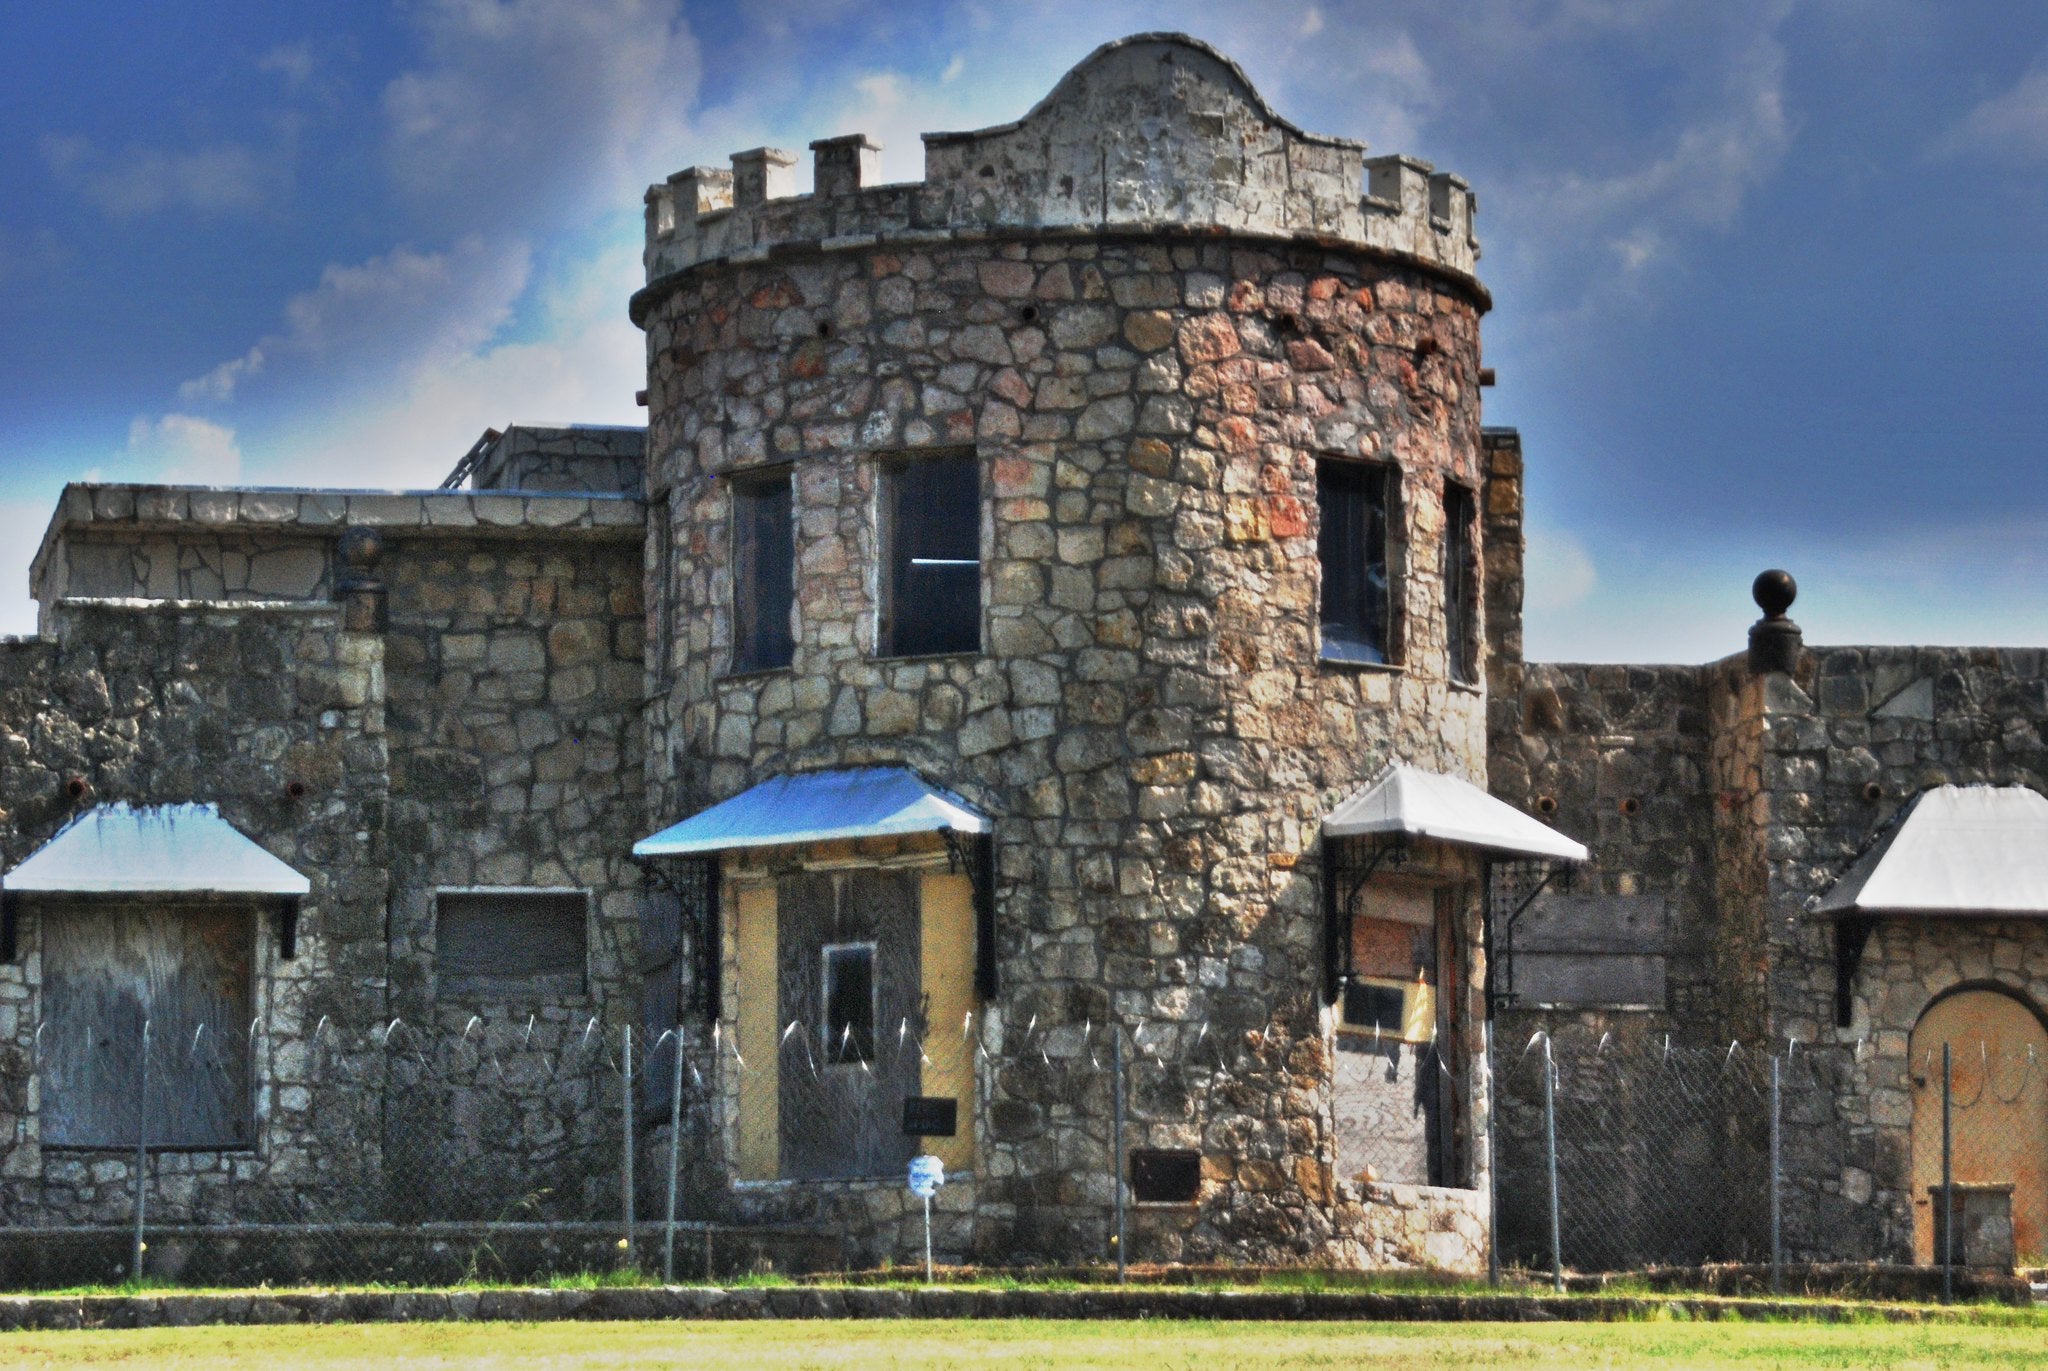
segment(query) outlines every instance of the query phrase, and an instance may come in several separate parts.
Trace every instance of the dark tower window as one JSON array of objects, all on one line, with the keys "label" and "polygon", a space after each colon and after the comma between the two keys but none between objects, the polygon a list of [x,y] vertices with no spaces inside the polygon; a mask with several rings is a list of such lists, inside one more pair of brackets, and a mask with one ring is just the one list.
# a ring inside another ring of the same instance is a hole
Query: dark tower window
[{"label": "dark tower window", "polygon": [[824,1057],[831,1064],[871,1062],[874,1058],[876,1025],[874,963],[875,943],[834,944],[823,948],[822,982],[824,1018]]},{"label": "dark tower window", "polygon": [[1317,485],[1320,520],[1318,548],[1322,582],[1320,615],[1322,659],[1347,662],[1387,663],[1391,656],[1391,603],[1388,568],[1389,473],[1386,467],[1356,462],[1318,461]]},{"label": "dark tower window", "polygon": [[1477,586],[1479,580],[1474,537],[1475,500],[1471,490],[1447,483],[1444,488],[1443,597],[1448,674],[1452,680],[1467,684],[1477,682]]},{"label": "dark tower window", "polygon": [[878,651],[885,657],[980,651],[980,491],[978,463],[971,453],[905,460],[884,469],[883,497],[884,586]]},{"label": "dark tower window", "polygon": [[791,476],[784,471],[764,477],[735,482],[732,486],[734,567],[734,671],[755,671],[788,667],[793,659],[792,617],[794,568]]}]

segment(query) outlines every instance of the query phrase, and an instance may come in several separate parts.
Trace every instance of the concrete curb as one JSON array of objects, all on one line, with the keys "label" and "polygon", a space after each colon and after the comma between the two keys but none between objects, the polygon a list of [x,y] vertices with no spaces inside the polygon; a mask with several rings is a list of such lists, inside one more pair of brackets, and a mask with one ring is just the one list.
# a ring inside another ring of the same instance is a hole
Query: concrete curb
[{"label": "concrete curb", "polygon": [[1751,1299],[1333,1292],[1307,1293],[1110,1288],[1069,1291],[951,1289],[641,1287],[586,1290],[518,1289],[480,1291],[236,1292],[187,1294],[0,1297],[0,1332],[235,1325],[480,1321],[495,1322],[798,1319],[1125,1319],[1243,1321],[1621,1321],[1667,1314],[1700,1320],[1851,1321],[1921,1322],[1956,1318],[1960,1310],[1857,1302],[1833,1304]]}]

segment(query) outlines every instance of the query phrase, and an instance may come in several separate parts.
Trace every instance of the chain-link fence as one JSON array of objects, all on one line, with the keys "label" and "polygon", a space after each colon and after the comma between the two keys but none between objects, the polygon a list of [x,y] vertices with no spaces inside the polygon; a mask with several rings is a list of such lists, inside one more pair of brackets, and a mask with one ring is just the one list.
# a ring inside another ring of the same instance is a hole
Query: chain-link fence
[{"label": "chain-link fence", "polygon": [[1567,1046],[1540,1032],[1496,1057],[1497,1250],[1502,1263],[1548,1272],[1614,1273],[1733,1264],[1754,1267],[1778,1284],[1787,1264],[1869,1262],[1999,1270],[2039,1263],[2045,1233],[2043,1166],[2048,1163],[2048,1066],[2034,1048],[1980,1040],[1918,1046],[1900,1081],[1897,1061],[1875,1064],[1868,1044],[1822,1047],[1675,1046],[1667,1040],[1619,1046],[1608,1037]]}]

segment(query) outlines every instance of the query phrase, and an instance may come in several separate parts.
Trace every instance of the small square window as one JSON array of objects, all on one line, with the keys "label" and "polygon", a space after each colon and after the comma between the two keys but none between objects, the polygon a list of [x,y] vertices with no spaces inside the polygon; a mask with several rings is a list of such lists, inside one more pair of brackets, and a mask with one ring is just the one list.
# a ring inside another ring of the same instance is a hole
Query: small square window
[{"label": "small square window", "polygon": [[855,1064],[871,1062],[874,1058],[876,1013],[874,967],[875,943],[830,944],[822,949],[823,1041],[825,1060],[830,1064]]},{"label": "small square window", "polygon": [[980,651],[981,641],[980,487],[978,461],[971,452],[901,461],[885,468],[882,503],[884,556],[879,653],[884,656],[909,656]]},{"label": "small square window", "polygon": [[1320,611],[1321,657],[1326,660],[1379,664],[1392,661],[1391,604],[1388,547],[1389,495],[1390,479],[1387,467],[1365,463],[1324,460],[1317,463],[1317,492],[1320,517],[1318,551],[1322,583]]},{"label": "small square window", "polygon": [[1392,1037],[1403,1033],[1408,999],[1406,992],[1400,987],[1354,980],[1345,984],[1343,999],[1343,1022],[1346,1026],[1377,1030]]},{"label": "small square window", "polygon": [[471,998],[508,996],[524,999],[586,992],[588,893],[580,890],[532,889],[494,889],[469,891],[442,891],[437,894],[435,966],[441,992]]},{"label": "small square window", "polygon": [[734,671],[753,671],[786,668],[793,662],[794,555],[792,485],[788,470],[733,482],[732,497]]},{"label": "small square window", "polygon": [[1192,1149],[1138,1149],[1130,1154],[1130,1181],[1133,1199],[1139,1203],[1193,1203],[1200,1197],[1200,1154]]},{"label": "small square window", "polygon": [[1447,483],[1444,488],[1443,599],[1448,676],[1454,681],[1469,684],[1477,682],[1477,590],[1479,578],[1474,531],[1476,502],[1470,489]]}]

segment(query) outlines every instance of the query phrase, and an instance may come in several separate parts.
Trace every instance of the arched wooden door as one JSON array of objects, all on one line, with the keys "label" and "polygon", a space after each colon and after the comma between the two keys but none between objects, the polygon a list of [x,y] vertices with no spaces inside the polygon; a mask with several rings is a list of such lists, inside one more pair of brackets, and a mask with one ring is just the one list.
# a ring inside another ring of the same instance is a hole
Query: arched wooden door
[{"label": "arched wooden door", "polygon": [[2048,1031],[2030,1007],[2013,995],[1990,989],[1970,989],[1946,997],[1929,1006],[1911,1034],[1910,1064],[1913,1092],[1912,1157],[1915,1255],[1923,1263],[1935,1261],[1934,1205],[1930,1194],[1942,1179],[1942,1045],[1950,1045],[1952,1065],[1952,1165],[1955,1184],[2011,1184],[2015,1252],[2021,1261],[2038,1260],[2048,1247],[2048,1176]]}]

